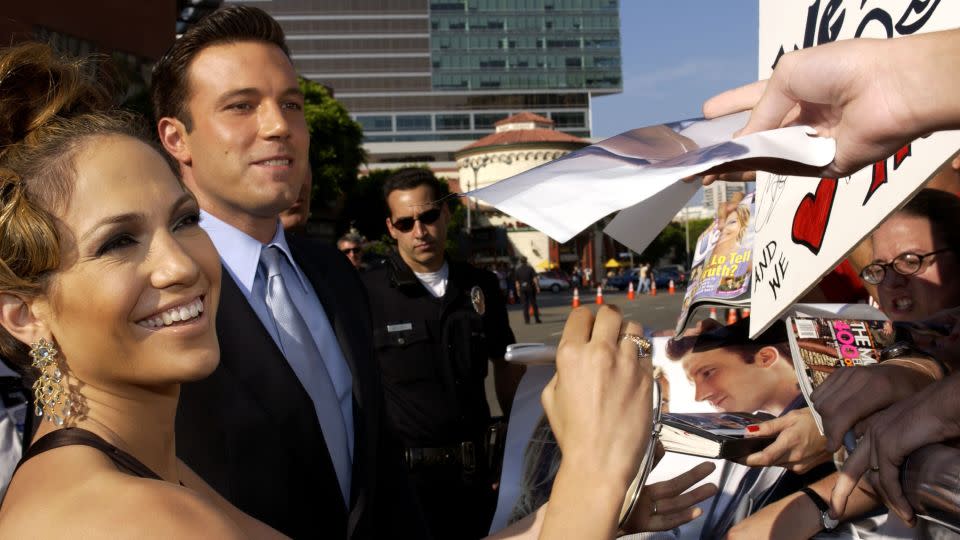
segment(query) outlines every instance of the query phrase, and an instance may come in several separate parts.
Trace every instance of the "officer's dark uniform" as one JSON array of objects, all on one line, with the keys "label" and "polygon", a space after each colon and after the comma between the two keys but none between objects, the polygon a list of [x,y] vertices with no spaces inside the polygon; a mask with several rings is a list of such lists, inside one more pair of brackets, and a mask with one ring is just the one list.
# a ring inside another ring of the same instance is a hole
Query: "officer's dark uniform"
[{"label": "officer's dark uniform", "polygon": [[393,254],[385,266],[365,273],[362,277],[369,294],[377,355],[382,375],[387,418],[402,444],[412,479],[435,538],[478,538],[486,535],[496,502],[491,485],[497,481],[492,471],[499,470],[499,463],[490,464],[485,441],[491,421],[484,385],[489,358],[502,358],[507,345],[515,342],[495,275],[463,263],[449,262],[448,283],[444,297],[436,298],[426,289],[399,255]]}]

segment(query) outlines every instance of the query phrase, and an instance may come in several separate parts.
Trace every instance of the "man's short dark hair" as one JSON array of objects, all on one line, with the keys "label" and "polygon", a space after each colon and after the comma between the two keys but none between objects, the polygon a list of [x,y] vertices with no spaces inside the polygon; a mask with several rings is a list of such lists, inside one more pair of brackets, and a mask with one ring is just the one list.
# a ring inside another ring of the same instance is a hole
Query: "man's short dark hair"
[{"label": "man's short dark hair", "polygon": [[729,326],[719,326],[706,330],[699,335],[676,338],[668,340],[666,349],[667,357],[677,362],[691,352],[698,353],[721,348],[733,351],[740,355],[746,364],[752,364],[758,351],[767,346],[776,347],[781,356],[792,363],[792,353],[790,349],[784,323],[776,323],[759,335],[756,340],[750,340],[749,335],[749,318],[744,318]]},{"label": "man's short dark hair", "polygon": [[188,132],[192,130],[192,121],[187,105],[189,97],[189,67],[195,57],[207,47],[223,44],[254,41],[277,45],[289,59],[290,54],[282,27],[267,13],[256,7],[235,5],[221,8],[191,26],[160,60],[153,69],[151,84],[151,98],[155,116],[158,120],[165,117],[175,117],[183,123]]},{"label": "man's short dark hair", "polygon": [[391,193],[398,190],[411,190],[424,185],[430,188],[432,193],[431,200],[438,201],[441,197],[444,191],[441,183],[429,169],[418,167],[407,167],[399,170],[395,173],[389,176],[384,182],[383,189],[384,201],[386,201]]}]

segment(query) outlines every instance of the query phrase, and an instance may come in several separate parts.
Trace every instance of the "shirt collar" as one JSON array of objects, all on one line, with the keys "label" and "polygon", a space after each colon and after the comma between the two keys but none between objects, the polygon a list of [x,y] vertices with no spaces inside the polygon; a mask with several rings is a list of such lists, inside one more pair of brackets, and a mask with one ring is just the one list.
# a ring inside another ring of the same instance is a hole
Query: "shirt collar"
[{"label": "shirt collar", "polygon": [[[249,298],[257,272],[262,244],[257,240],[233,226],[201,209],[201,225],[213,242],[224,265],[241,288]],[[303,282],[303,277],[295,265],[279,219],[273,239],[266,245],[275,245],[284,252],[291,264],[297,271],[298,278]]]}]

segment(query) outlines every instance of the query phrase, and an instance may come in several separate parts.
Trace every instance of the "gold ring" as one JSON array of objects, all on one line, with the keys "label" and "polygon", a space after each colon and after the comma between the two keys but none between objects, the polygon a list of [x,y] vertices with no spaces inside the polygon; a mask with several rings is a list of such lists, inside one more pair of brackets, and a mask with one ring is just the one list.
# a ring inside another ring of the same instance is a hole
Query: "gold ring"
[{"label": "gold ring", "polygon": [[649,357],[652,352],[652,345],[650,341],[644,337],[639,335],[627,333],[621,337],[621,341],[628,340],[634,343],[638,349],[638,359]]}]

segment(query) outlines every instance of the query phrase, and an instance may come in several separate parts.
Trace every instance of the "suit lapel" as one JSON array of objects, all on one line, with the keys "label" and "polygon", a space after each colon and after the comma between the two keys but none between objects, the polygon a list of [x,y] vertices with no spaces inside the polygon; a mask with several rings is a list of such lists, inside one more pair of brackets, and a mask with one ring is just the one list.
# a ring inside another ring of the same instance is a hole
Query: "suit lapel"
[{"label": "suit lapel", "polygon": [[217,316],[218,335],[220,339],[224,369],[229,370],[256,400],[264,410],[274,417],[287,417],[292,412],[302,408],[313,409],[312,402],[293,371],[230,274],[224,269],[223,274],[220,305]]}]

